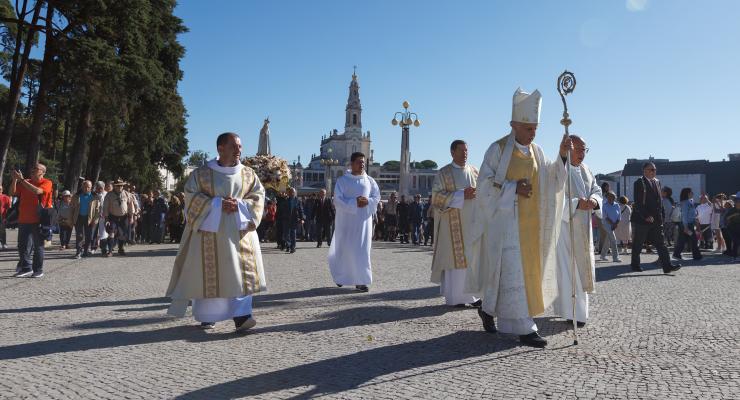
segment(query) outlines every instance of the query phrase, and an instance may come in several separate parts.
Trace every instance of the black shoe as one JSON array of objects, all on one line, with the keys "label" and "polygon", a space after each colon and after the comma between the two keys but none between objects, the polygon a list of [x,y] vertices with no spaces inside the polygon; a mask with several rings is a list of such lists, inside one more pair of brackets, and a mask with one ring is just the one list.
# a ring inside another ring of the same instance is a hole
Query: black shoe
[{"label": "black shoe", "polygon": [[482,304],[482,300],[480,299],[478,299],[478,300],[470,304],[471,307],[477,308],[481,308]]},{"label": "black shoe", "polygon": [[256,325],[256,321],[252,318],[251,314],[243,316],[235,317],[234,316],[233,320],[235,324],[235,328],[236,332],[243,332],[250,329]]},{"label": "black shoe", "polygon": [[213,322],[203,322],[200,324],[200,328],[203,329],[214,329],[215,325],[215,323]]},{"label": "black shoe", "polygon": [[369,290],[368,286],[366,285],[356,285],[356,290],[360,292],[368,292]]},{"label": "black shoe", "polygon": [[336,286],[339,287],[343,287],[343,285],[342,284],[338,284],[337,282]]},{"label": "black shoe", "polygon": [[681,265],[679,264],[674,264],[676,265],[672,265],[667,268],[663,267],[663,272],[666,274],[677,271],[681,268]]},{"label": "black shoe", "polygon": [[[577,327],[580,328],[584,327],[586,324],[586,322],[577,321]],[[569,326],[572,326],[573,324],[573,320],[570,319],[566,320],[566,321]]]},{"label": "black shoe", "polygon": [[291,249],[290,250],[291,255],[292,254],[295,253],[296,250],[293,248]]},{"label": "black shoe", "polygon": [[639,265],[637,266],[631,266],[631,271],[636,272],[643,272],[643,270]]},{"label": "black shoe", "polygon": [[316,247],[319,248],[322,246],[321,243],[318,243]]},{"label": "black shoe", "polygon": [[489,333],[496,333],[497,331],[495,323],[493,316],[489,315],[479,308],[478,310],[478,314],[482,321],[483,325],[485,331]]},{"label": "black shoe", "polygon": [[547,346],[547,341],[543,338],[536,332],[533,332],[527,335],[520,335],[519,338],[522,343],[526,345],[534,347],[543,348]]},{"label": "black shoe", "polygon": [[463,303],[462,304],[458,304],[452,306],[455,308],[466,308],[467,305]]}]

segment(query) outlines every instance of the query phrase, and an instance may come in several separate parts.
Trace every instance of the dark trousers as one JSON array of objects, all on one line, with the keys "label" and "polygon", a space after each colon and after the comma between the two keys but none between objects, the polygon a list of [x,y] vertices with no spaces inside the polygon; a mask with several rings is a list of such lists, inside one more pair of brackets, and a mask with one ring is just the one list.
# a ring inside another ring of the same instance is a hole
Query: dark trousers
[{"label": "dark trousers", "polygon": [[64,225],[59,225],[59,231],[60,245],[63,246],[68,246],[69,242],[70,242],[72,233],[73,227]]},{"label": "dark trousers", "polygon": [[430,219],[427,219],[424,236],[425,237],[424,241],[424,245],[427,245],[427,242],[431,240],[431,244],[435,243],[434,242],[434,219],[432,218],[428,218]]},{"label": "dark trousers", "polygon": [[721,230],[723,237],[725,241],[726,251],[726,253],[731,254],[732,248],[733,250],[733,244],[735,241],[732,234],[730,230],[726,228],[722,228]]},{"label": "dark trousers", "polygon": [[92,227],[88,223],[88,216],[78,216],[75,227],[76,239],[76,252],[79,254],[88,254],[92,241]]},{"label": "dark trousers", "polygon": [[282,221],[278,219],[275,223],[276,235],[276,240],[277,244],[280,249],[284,249],[285,247],[284,235],[285,225],[284,221]]},{"label": "dark trousers", "polygon": [[421,222],[412,222],[411,225],[413,230],[412,231],[412,240],[414,244],[419,244],[420,233],[421,235],[422,233],[421,231],[422,227]]},{"label": "dark trousers", "polygon": [[729,255],[735,258],[737,258],[740,254],[739,255],[740,243],[740,232],[731,232],[730,238],[731,236],[732,240],[732,248],[728,247]]},{"label": "dark trousers", "polygon": [[27,271],[31,269],[35,272],[39,273],[43,271],[44,252],[44,241],[41,235],[39,224],[18,224],[18,243],[19,261],[16,268],[17,271]]},{"label": "dark trousers", "polygon": [[0,215],[1,220],[0,221],[0,244],[5,245],[7,244],[6,235],[6,218],[1,216]]},{"label": "dark trousers", "polygon": [[117,241],[119,252],[123,252],[125,244],[128,239],[129,226],[128,221],[128,216],[123,216],[119,217],[110,215],[108,219],[112,224],[116,225],[114,231],[114,237],[109,236],[106,240],[107,242],[103,249],[104,252],[111,253],[115,247]]},{"label": "dark trousers", "polygon": [[90,248],[93,252],[94,251],[98,248],[99,240],[99,227],[98,222],[91,227],[91,235]]},{"label": "dark trousers", "polygon": [[407,220],[400,220],[398,226],[398,231],[401,243],[408,243],[409,233],[409,224]]},{"label": "dark trousers", "polygon": [[710,227],[710,225],[700,225],[702,240],[702,244],[704,249],[708,249],[709,250],[713,249],[713,233]]},{"label": "dark trousers", "polygon": [[661,224],[643,224],[635,223],[633,226],[633,243],[631,259],[631,265],[634,269],[640,266],[640,255],[643,245],[647,241],[657,248],[660,265],[665,269],[671,268],[671,266],[668,251],[664,243],[663,228]]},{"label": "dark trousers", "polygon": [[684,227],[682,223],[678,224],[679,231],[677,241],[673,253],[674,257],[679,257],[687,244],[692,252],[693,259],[697,259],[701,258],[701,253],[699,247],[698,242],[695,231],[694,225],[690,223],[688,226],[690,233],[688,236],[684,231]]},{"label": "dark trousers", "polygon": [[283,242],[285,243],[286,249],[294,250],[296,246],[296,239],[297,231],[296,227],[289,224],[285,222],[283,229]]},{"label": "dark trousers", "polygon": [[327,221],[323,222],[318,220],[316,226],[317,232],[317,245],[321,245],[325,239],[327,243],[331,247],[332,233],[332,225],[331,221]]}]

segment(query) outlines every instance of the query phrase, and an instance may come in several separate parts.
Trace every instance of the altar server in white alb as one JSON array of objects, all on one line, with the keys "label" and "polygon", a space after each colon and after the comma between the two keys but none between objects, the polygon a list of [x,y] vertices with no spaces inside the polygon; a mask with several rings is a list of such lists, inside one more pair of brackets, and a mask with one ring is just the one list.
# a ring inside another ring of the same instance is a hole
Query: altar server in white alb
[{"label": "altar server in white alb", "polygon": [[543,348],[547,343],[538,333],[533,317],[542,314],[557,295],[555,249],[563,208],[563,191],[565,180],[565,159],[570,146],[570,139],[563,136],[560,145],[560,158],[553,162],[547,160],[542,149],[533,142],[540,119],[541,94],[537,91],[531,94],[518,89],[514,95],[510,134],[493,143],[486,152],[478,177],[475,216],[468,256],[467,291],[482,294],[482,308],[478,311],[486,331],[497,332],[494,316],[498,318],[498,329],[503,333],[517,334],[523,344]]},{"label": "altar server in white alb", "polygon": [[264,189],[258,177],[252,169],[241,164],[240,159],[242,146],[239,136],[234,133],[223,133],[217,139],[218,159],[214,159],[191,173],[185,186],[186,225],[176,258],[167,295],[173,299],[168,314],[180,317],[184,316],[188,303],[192,300],[193,316],[206,329],[213,328],[216,322],[233,319],[237,333],[255,327],[256,322],[252,316],[252,294],[266,289],[266,284],[259,241],[256,230],[262,216],[264,203]]},{"label": "altar server in white alb", "polygon": [[[558,296],[553,305],[556,314],[566,319],[572,325],[573,316],[572,301],[572,250],[576,268],[576,319],[578,326],[584,326],[588,317],[588,294],[594,292],[595,280],[595,261],[591,222],[591,213],[596,213],[597,217],[601,218],[602,191],[591,171],[583,162],[588,149],[584,140],[576,135],[570,135],[573,146],[571,153],[571,164],[569,168],[571,183],[571,196],[570,200],[573,218],[573,233],[575,246],[571,246],[569,227],[570,222],[568,204],[564,203],[563,214],[557,248],[557,270]],[[568,201],[566,190],[563,198]]]},{"label": "altar server in white alb", "polygon": [[372,281],[371,261],[370,257],[373,231],[372,218],[380,201],[380,194],[378,186],[374,179],[365,173],[366,158],[363,153],[356,152],[351,155],[351,169],[346,171],[344,175],[337,180],[334,191],[334,203],[336,211],[335,222],[335,227],[328,257],[329,266],[334,282],[340,287],[346,285],[354,285],[358,291],[367,292]]},{"label": "altar server in white alb", "polygon": [[449,147],[453,161],[439,170],[435,178],[432,189],[432,205],[435,214],[434,241],[431,281],[441,285],[441,293],[445,298],[446,305],[461,307],[468,305],[480,306],[480,300],[465,291],[467,260],[465,255],[466,239],[471,227],[478,172],[477,168],[467,164],[468,148],[464,140],[454,140]]}]

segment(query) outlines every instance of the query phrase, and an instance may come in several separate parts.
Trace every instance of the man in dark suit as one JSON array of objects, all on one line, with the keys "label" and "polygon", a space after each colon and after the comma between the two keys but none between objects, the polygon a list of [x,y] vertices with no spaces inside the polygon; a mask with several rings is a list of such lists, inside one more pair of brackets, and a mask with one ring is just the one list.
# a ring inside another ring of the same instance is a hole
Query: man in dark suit
[{"label": "man in dark suit", "polygon": [[656,247],[659,255],[659,262],[665,274],[680,269],[680,264],[671,265],[667,249],[664,243],[663,228],[663,215],[660,184],[656,177],[656,168],[653,163],[649,162],[643,165],[643,176],[634,183],[634,205],[631,220],[633,224],[633,243],[631,261],[631,267],[633,271],[642,271],[640,264],[640,254],[644,243],[648,241]]},{"label": "man in dark suit", "polygon": [[406,201],[405,195],[401,195],[400,201],[397,205],[398,230],[400,238],[400,243],[409,244],[409,205]]},{"label": "man in dark suit", "polygon": [[332,234],[332,226],[335,215],[335,210],[331,200],[326,195],[327,193],[325,189],[321,189],[319,196],[314,205],[314,216],[316,224],[317,247],[321,247],[324,239],[326,240],[328,245],[331,246]]},{"label": "man in dark suit", "polygon": [[421,229],[424,216],[424,211],[423,206],[420,201],[422,197],[418,194],[414,195],[414,200],[409,206],[409,217],[410,223],[413,229],[412,234],[412,240],[414,245],[420,245],[420,241]]},{"label": "man in dark suit", "polygon": [[286,248],[285,247],[286,252],[295,253],[296,243],[296,236],[297,230],[304,221],[305,217],[304,216],[302,205],[296,196],[296,192],[294,188],[288,188],[288,197],[284,206],[284,213],[279,217],[283,219],[283,238]]}]

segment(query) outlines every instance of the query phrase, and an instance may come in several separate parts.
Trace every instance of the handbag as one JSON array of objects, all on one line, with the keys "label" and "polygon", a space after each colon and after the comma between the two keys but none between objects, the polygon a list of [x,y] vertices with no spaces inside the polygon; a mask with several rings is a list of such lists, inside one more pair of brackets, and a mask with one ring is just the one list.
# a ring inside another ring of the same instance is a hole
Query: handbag
[{"label": "handbag", "polygon": [[39,212],[39,224],[40,234],[43,239],[50,241],[52,234],[52,229],[57,216],[57,210],[52,207],[45,207],[43,203],[42,195],[37,196],[39,197],[38,214]]}]

